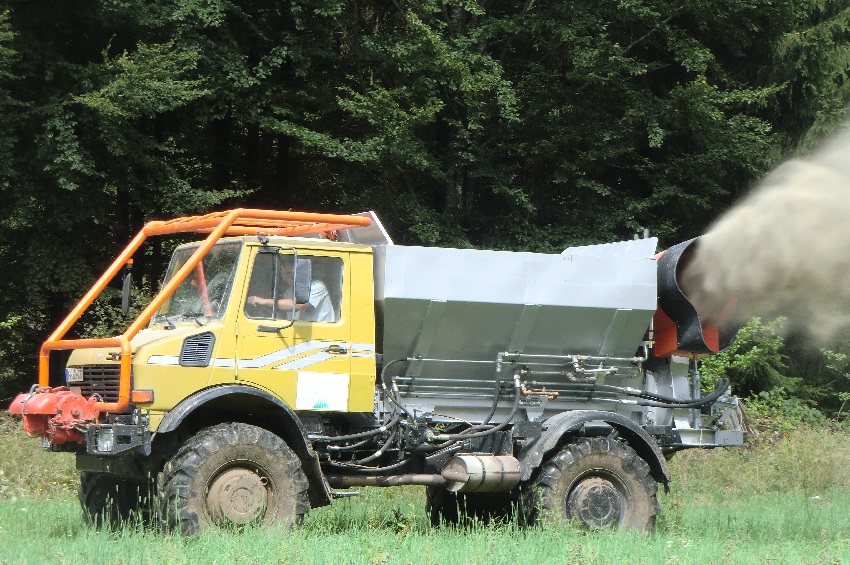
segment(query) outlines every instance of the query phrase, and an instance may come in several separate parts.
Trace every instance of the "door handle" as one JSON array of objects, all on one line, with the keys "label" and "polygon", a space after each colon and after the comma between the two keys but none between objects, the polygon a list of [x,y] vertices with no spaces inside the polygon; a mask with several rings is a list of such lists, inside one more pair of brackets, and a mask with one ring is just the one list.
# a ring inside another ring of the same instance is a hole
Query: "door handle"
[{"label": "door handle", "polygon": [[258,332],[272,333],[276,333],[280,335],[282,330],[290,328],[294,323],[294,321],[289,321],[286,325],[282,326],[276,326],[260,325],[256,327]]},{"label": "door handle", "polygon": [[333,344],[324,349],[325,352],[336,355],[346,354],[348,350],[336,344]]}]

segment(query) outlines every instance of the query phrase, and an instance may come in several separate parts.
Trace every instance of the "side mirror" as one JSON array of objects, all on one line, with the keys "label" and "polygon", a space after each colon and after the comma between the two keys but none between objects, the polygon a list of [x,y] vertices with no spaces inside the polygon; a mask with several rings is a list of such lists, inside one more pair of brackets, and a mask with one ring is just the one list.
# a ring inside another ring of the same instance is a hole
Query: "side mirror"
[{"label": "side mirror", "polygon": [[132,261],[129,261],[125,266],[122,284],[122,303],[121,308],[125,316],[129,314],[132,283]]},{"label": "side mirror", "polygon": [[295,302],[300,304],[307,303],[310,297],[311,277],[311,263],[310,259],[297,259],[295,269],[293,275],[294,279],[293,283]]}]

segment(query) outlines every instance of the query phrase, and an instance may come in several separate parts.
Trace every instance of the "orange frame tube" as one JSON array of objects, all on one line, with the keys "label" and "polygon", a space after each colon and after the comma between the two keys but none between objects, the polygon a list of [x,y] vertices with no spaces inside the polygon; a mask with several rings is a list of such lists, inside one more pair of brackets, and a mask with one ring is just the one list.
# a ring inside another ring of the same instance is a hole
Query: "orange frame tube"
[{"label": "orange frame tube", "polygon": [[[263,210],[259,209],[236,209],[202,216],[185,217],[166,221],[151,221],[146,224],[41,346],[39,357],[39,386],[46,389],[49,385],[49,356],[51,351],[120,346],[120,368],[118,402],[99,402],[94,405],[95,412],[125,412],[130,403],[131,383],[131,340],[201,261],[220,238],[226,235],[298,235],[331,232],[336,230],[367,226],[371,223],[368,217],[360,216]],[[149,236],[192,232],[209,234],[199,247],[139,315],[124,333],[113,338],[63,340],[65,335],[123,267]]]}]

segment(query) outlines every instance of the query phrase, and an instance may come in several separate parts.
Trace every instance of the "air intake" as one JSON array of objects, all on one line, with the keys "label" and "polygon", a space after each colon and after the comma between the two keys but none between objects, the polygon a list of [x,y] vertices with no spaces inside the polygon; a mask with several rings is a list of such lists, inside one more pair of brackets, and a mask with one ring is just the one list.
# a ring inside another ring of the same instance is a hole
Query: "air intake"
[{"label": "air intake", "polygon": [[189,367],[204,367],[209,366],[215,338],[214,334],[210,332],[206,332],[188,337],[184,342],[179,358],[179,365]]}]

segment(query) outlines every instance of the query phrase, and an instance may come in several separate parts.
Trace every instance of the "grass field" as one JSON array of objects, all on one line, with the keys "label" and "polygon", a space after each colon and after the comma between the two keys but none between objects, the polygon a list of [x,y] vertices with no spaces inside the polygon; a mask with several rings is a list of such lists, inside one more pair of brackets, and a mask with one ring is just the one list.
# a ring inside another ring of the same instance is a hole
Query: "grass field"
[{"label": "grass field", "polygon": [[0,417],[0,563],[270,563],[341,564],[662,563],[850,563],[850,436],[823,430],[798,430],[775,442],[764,441],[752,448],[679,453],[670,463],[674,481],[670,495],[660,495],[662,510],[656,532],[648,536],[631,532],[576,530],[568,524],[524,530],[513,525],[431,529],[425,519],[422,488],[363,489],[360,497],[338,501],[331,507],[310,512],[301,530],[287,534],[271,529],[250,529],[240,532],[211,531],[190,539],[129,526],[118,532],[95,531],[83,525],[74,490],[76,479],[71,456],[41,452],[38,441],[25,438],[12,421]]}]

